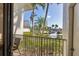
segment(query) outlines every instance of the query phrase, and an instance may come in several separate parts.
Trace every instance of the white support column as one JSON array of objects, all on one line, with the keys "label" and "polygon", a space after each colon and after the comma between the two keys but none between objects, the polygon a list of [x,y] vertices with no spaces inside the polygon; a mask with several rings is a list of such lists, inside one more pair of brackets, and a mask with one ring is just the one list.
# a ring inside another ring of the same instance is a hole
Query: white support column
[{"label": "white support column", "polygon": [[[13,35],[14,33],[16,37],[19,38],[23,39],[23,35],[22,37],[23,33],[23,15],[22,10],[21,8],[18,12],[14,12],[14,23],[13,28],[14,26],[13,31]],[[16,35],[17,34],[19,35]]]},{"label": "white support column", "polygon": [[15,11],[14,20],[14,29],[13,33],[16,34],[24,35],[23,34],[23,18],[22,20],[23,17],[21,12],[19,11],[17,14]]},{"label": "white support column", "polygon": [[67,4],[63,4],[63,39],[66,39],[67,41],[65,44],[64,48],[65,50],[64,51],[65,55],[68,55],[68,51],[69,49],[68,47],[69,43],[68,45],[69,39],[69,4],[65,3]]},{"label": "white support column", "polygon": [[63,52],[65,53],[63,53],[65,57],[67,54],[67,40],[64,40],[64,51]]}]

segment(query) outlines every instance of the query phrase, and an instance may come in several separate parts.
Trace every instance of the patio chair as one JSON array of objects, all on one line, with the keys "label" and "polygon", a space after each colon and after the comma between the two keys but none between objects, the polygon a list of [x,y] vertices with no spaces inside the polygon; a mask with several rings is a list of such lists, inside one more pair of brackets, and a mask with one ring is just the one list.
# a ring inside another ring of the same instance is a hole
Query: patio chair
[{"label": "patio chair", "polygon": [[21,55],[20,51],[18,47],[19,47],[20,41],[22,39],[18,38],[15,38],[13,42],[12,52],[13,51],[18,50],[19,54]]}]

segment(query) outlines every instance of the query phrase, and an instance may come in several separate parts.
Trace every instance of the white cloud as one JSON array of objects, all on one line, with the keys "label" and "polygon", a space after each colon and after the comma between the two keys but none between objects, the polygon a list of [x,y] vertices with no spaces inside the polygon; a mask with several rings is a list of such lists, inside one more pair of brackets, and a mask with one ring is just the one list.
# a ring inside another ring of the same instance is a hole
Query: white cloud
[{"label": "white cloud", "polygon": [[48,14],[47,18],[51,18],[50,14],[49,16]]}]

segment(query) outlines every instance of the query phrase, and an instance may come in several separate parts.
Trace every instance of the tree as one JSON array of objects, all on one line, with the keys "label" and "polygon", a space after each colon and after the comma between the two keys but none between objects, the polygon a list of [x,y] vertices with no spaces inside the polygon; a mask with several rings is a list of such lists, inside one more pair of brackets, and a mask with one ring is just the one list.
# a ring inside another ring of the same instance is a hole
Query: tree
[{"label": "tree", "polygon": [[[42,33],[44,21],[44,17],[39,17],[37,21],[36,22],[37,29],[39,33]],[[45,24],[45,26],[46,26],[46,25]]]},{"label": "tree", "polygon": [[[44,21],[44,17],[39,17],[37,21],[36,20],[36,24],[38,32],[38,33],[43,34],[43,29]],[[46,22],[45,24],[45,31],[47,32],[49,30]]]},{"label": "tree", "polygon": [[36,16],[35,13],[35,9],[38,9],[37,5],[41,6],[44,10],[45,6],[45,3],[33,3],[32,6],[33,8],[32,13],[30,18],[32,22],[32,32],[34,35],[34,16]]},{"label": "tree", "polygon": [[54,24],[52,24],[52,28],[54,28]]},{"label": "tree", "polygon": [[55,24],[55,29],[59,27],[57,26],[59,25]]},{"label": "tree", "polygon": [[45,25],[47,17],[49,5],[49,3],[47,3],[47,8],[46,9],[45,16],[43,28],[43,33],[45,29]]}]

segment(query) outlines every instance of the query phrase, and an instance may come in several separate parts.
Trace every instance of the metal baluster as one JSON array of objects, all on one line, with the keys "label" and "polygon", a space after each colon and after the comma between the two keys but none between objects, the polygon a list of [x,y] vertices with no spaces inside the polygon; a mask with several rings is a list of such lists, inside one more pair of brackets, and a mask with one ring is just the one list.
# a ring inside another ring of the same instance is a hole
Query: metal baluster
[{"label": "metal baluster", "polygon": [[41,39],[41,57],[42,55],[42,37]]},{"label": "metal baluster", "polygon": [[[39,38],[37,41],[38,44],[37,45],[37,56],[39,56]],[[37,38],[38,38],[38,37],[37,36]]]},{"label": "metal baluster", "polygon": [[27,54],[25,55],[28,55],[29,49],[29,37],[27,35],[26,39],[27,37],[26,41],[27,45],[26,44],[27,48],[26,46],[27,50]]},{"label": "metal baluster", "polygon": [[24,52],[26,56],[26,37],[24,37],[25,45],[25,52]]},{"label": "metal baluster", "polygon": [[39,42],[39,38],[37,41],[38,45],[37,43],[37,55],[38,57],[39,50],[39,46],[38,48]]},{"label": "metal baluster", "polygon": [[28,42],[28,47],[29,51],[28,52],[31,57],[32,55],[32,41],[33,41],[31,36],[29,36],[28,38],[29,44]]},{"label": "metal baluster", "polygon": [[40,39],[39,37],[39,56],[41,56],[41,51],[40,53],[41,49],[40,51],[41,47],[40,49],[41,45],[40,47],[41,43],[40,45]]},{"label": "metal baluster", "polygon": [[41,55],[41,39],[39,37],[40,45],[40,57]]},{"label": "metal baluster", "polygon": [[44,42],[45,44],[44,39],[43,37],[43,44],[42,42],[43,47],[42,45],[43,51],[43,56],[45,56],[45,49]]},{"label": "metal baluster", "polygon": [[54,46],[52,44],[53,40],[51,38],[51,57],[53,54],[53,50],[52,52],[53,48],[52,46]]},{"label": "metal baluster", "polygon": [[57,40],[59,39],[56,39],[56,57],[57,55]]},{"label": "metal baluster", "polygon": [[56,55],[56,39],[54,40],[55,44],[54,42],[55,46],[55,57]]},{"label": "metal baluster", "polygon": [[31,41],[32,39],[33,43],[31,50],[32,48],[31,52],[32,56],[36,53],[34,51],[35,49],[34,50],[35,46],[34,48],[35,43],[34,36],[31,36]]},{"label": "metal baluster", "polygon": [[45,55],[45,39],[43,37],[44,43],[44,57]]},{"label": "metal baluster", "polygon": [[53,44],[52,46],[53,40],[52,38],[51,41],[51,57],[53,54],[53,46],[52,48]]},{"label": "metal baluster", "polygon": [[54,47],[54,39],[50,39],[52,40],[52,47],[51,45],[52,49],[52,55],[53,57]]},{"label": "metal baluster", "polygon": [[[29,52],[30,48],[29,43],[30,45],[29,39],[29,35],[28,38],[28,54],[30,51]],[[29,53],[29,55],[30,55],[30,54]]]},{"label": "metal baluster", "polygon": [[49,38],[48,41],[48,57],[49,55],[49,48],[50,50],[49,43]]},{"label": "metal baluster", "polygon": [[35,36],[34,41],[35,39],[35,49],[34,53],[35,51],[35,56],[37,56],[37,42],[38,38],[37,40]]},{"label": "metal baluster", "polygon": [[56,38],[55,40],[55,57],[56,55]]},{"label": "metal baluster", "polygon": [[60,57],[61,48],[60,43],[61,45],[60,38],[59,41],[59,53],[58,51]]},{"label": "metal baluster", "polygon": [[48,39],[47,41],[47,57],[48,55]]},{"label": "metal baluster", "polygon": [[62,49],[62,57],[64,55],[63,51],[64,53],[64,40],[62,40],[62,46],[63,44]]}]

